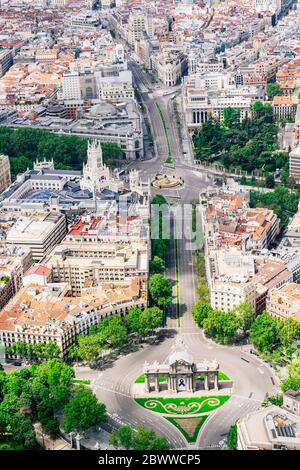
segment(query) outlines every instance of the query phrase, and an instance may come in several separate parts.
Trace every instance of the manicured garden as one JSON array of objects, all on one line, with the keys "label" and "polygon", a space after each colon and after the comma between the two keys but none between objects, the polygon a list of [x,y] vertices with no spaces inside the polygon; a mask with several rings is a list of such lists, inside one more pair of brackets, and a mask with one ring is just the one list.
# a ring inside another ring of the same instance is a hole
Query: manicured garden
[{"label": "manicured garden", "polygon": [[169,417],[165,417],[165,419],[176,427],[181,433],[184,437],[188,443],[196,443],[199,433],[199,432],[209,415],[204,415],[197,417],[181,417],[177,418]]},{"label": "manicured garden", "polygon": [[150,411],[153,411],[157,413],[177,415],[195,415],[200,413],[211,412],[225,404],[230,398],[228,395],[222,395],[218,396],[206,396],[186,398],[182,397],[178,398],[135,398],[135,401],[141,406]]}]

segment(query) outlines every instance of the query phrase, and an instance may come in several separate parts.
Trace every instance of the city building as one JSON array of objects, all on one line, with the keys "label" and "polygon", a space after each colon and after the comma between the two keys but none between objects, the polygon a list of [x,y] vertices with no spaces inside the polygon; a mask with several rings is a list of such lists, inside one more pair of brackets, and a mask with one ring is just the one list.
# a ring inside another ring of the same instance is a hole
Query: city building
[{"label": "city building", "polygon": [[275,406],[270,406],[248,414],[237,422],[238,442],[238,449],[241,450],[300,450],[300,417],[282,408]]},{"label": "city building", "polygon": [[0,78],[3,77],[13,64],[13,58],[12,51],[8,49],[9,50],[0,50]]},{"label": "city building", "polygon": [[295,96],[275,96],[273,100],[272,105],[275,117],[276,120],[280,121],[289,120],[294,122],[296,114],[298,102],[298,98]]},{"label": "city building", "polygon": [[41,211],[37,211],[30,216],[20,215],[20,216],[6,234],[6,243],[16,246],[19,246],[30,249],[34,260],[42,260],[48,252],[55,246],[62,241],[67,232],[65,215],[60,213]]},{"label": "city building", "polygon": [[[17,112],[10,113],[5,109],[0,111],[0,118],[1,124],[13,128],[20,128],[27,127],[45,130],[60,134],[73,135],[88,139],[96,139],[103,143],[108,142],[117,143],[123,152],[124,159],[133,160],[137,160],[144,159],[144,137],[142,119],[141,113],[136,102],[131,99],[124,101],[120,100],[115,104],[100,100],[96,100],[93,105],[85,106],[85,100],[64,100],[65,113],[68,116],[70,112],[73,117],[66,117],[60,115],[54,115],[49,112],[39,116],[38,113],[33,112],[26,116],[20,117]],[[80,111],[77,117],[74,117],[74,112],[76,116],[77,111]]]},{"label": "city building", "polygon": [[0,309],[2,309],[7,303],[19,290],[22,286],[24,273],[26,272],[31,265],[32,261],[32,255],[30,250],[13,246],[7,246],[3,242],[0,251]]},{"label": "city building", "polygon": [[294,178],[298,184],[299,180],[300,182],[300,145],[299,145],[289,153],[289,170],[290,176]]},{"label": "city building", "polygon": [[140,289],[140,281],[137,277],[119,282],[109,282],[97,287],[86,287],[81,297],[70,297],[70,286],[66,283],[58,283],[30,284],[20,289],[14,297],[0,313],[0,343],[7,347],[19,340],[30,344],[54,342],[58,345],[61,351],[61,355],[64,359],[69,348],[75,341],[77,334],[88,334],[90,326],[98,324],[101,320],[113,315],[125,316],[134,305],[140,308],[146,307],[146,300]]},{"label": "city building", "polygon": [[292,274],[281,260],[268,259],[243,252],[235,248],[215,251],[211,251],[206,260],[206,270],[210,295],[210,300],[212,307],[227,312],[231,310],[242,302],[246,302],[250,304],[258,314],[265,310],[267,301],[268,294],[271,289],[279,287],[288,282],[292,282]]},{"label": "city building", "polygon": [[268,298],[266,304],[266,310],[268,314],[278,319],[283,320],[288,318],[292,318],[300,323],[300,285],[293,283],[288,283],[278,288],[272,289],[269,293]]},{"label": "city building", "polygon": [[114,282],[127,280],[133,277],[138,277],[141,282],[141,288],[146,298],[148,273],[148,247],[136,245],[127,245],[103,243],[99,242],[95,243],[87,242],[65,242],[56,246],[43,261],[43,265],[50,269],[52,282],[67,282],[70,286],[73,295],[81,295],[88,282],[93,286],[99,285],[104,282]]},{"label": "city building", "polygon": [[9,157],[5,155],[0,155],[0,194],[9,187],[11,183],[11,179],[10,164]]},{"label": "city building", "polygon": [[296,390],[289,390],[283,394],[283,408],[297,416],[300,417],[300,389]]}]

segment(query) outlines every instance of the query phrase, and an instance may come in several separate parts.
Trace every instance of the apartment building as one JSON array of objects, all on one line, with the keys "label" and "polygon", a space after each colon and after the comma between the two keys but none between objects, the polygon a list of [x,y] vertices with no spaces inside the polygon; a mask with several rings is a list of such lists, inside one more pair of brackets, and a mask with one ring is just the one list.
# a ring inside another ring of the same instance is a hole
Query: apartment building
[{"label": "apartment building", "polygon": [[5,155],[0,155],[0,193],[1,193],[9,187],[11,183],[11,177],[10,164],[9,157]]},{"label": "apartment building", "polygon": [[0,309],[2,309],[7,303],[18,291],[21,288],[25,271],[31,266],[32,260],[32,255],[30,250],[16,247],[7,247],[3,244],[0,250]]},{"label": "apartment building", "polygon": [[268,292],[275,287],[279,287],[287,282],[292,282],[292,274],[288,269],[283,262],[254,256],[250,254],[244,253],[237,249],[232,248],[209,253],[206,263],[207,276],[210,292],[210,299],[212,307],[223,310],[227,312],[242,302],[246,302],[250,304],[258,314],[265,310]]},{"label": "apartment building", "polygon": [[13,59],[12,50],[8,49],[1,50],[0,48],[0,78],[3,77],[13,64]]},{"label": "apartment building", "polygon": [[138,277],[141,281],[141,287],[146,297],[147,289],[148,267],[148,247],[136,245],[124,246],[116,244],[100,243],[76,243],[66,242],[55,247],[44,260],[43,264],[53,272],[51,277],[53,282],[66,282],[70,285],[73,295],[77,296],[81,294],[87,283],[92,282],[93,285],[99,285],[104,282],[111,282],[127,280],[133,277]]},{"label": "apartment building", "polygon": [[188,61],[187,57],[183,52],[179,51],[170,51],[168,52],[162,52],[155,55],[152,59],[152,69],[156,72],[159,79],[166,87],[172,87],[180,83],[182,77],[187,70],[188,66]]},{"label": "apartment building", "polygon": [[288,283],[276,289],[272,289],[269,294],[266,305],[266,309],[268,314],[276,318],[281,320],[289,318],[293,318],[300,323],[300,285],[293,283]]},{"label": "apartment building", "polygon": [[288,120],[294,122],[297,110],[298,103],[299,99],[295,96],[275,96],[272,103],[273,112],[277,121]]},{"label": "apartment building", "polygon": [[62,241],[67,232],[65,215],[60,213],[41,211],[37,211],[31,215],[21,215],[14,224],[8,231],[6,237],[6,243],[16,246],[26,247],[31,250],[32,254],[34,260],[41,260],[51,249]]},{"label": "apartment building", "polygon": [[300,389],[296,390],[289,390],[283,394],[283,408],[291,412],[295,415],[300,417]]},{"label": "apartment building", "polygon": [[251,412],[237,422],[238,444],[238,450],[250,450],[254,451],[263,450],[300,450],[300,418],[296,414],[274,405]]},{"label": "apartment building", "polygon": [[203,206],[204,227],[207,249],[219,249],[223,247],[230,246],[239,247],[245,251],[249,251],[253,250],[260,251],[269,247],[271,243],[275,240],[280,231],[280,227],[279,220],[273,210],[262,208],[249,208],[248,199],[245,195],[225,194],[222,193],[206,198],[200,200]]},{"label": "apartment building", "polygon": [[15,342],[22,341],[30,344],[54,342],[60,347],[62,359],[66,354],[68,349],[74,342],[77,334],[87,334],[90,326],[98,324],[101,320],[113,315],[125,316],[133,306],[141,308],[146,308],[146,301],[140,289],[140,279],[132,278],[124,281],[104,283],[96,288],[91,286],[86,287],[81,297],[71,297],[69,283],[49,283],[45,281],[43,285],[33,284],[23,287],[0,313],[0,344],[8,347]]},{"label": "apartment building", "polygon": [[300,180],[300,145],[290,151],[289,156],[289,173],[291,177],[295,178],[297,184]]},{"label": "apartment building", "polygon": [[126,38],[129,44],[133,47],[137,41],[141,40],[146,33],[151,40],[153,36],[153,27],[152,20],[151,16],[145,14],[144,12],[136,10],[137,11],[131,11],[129,15],[128,20],[126,32]]}]

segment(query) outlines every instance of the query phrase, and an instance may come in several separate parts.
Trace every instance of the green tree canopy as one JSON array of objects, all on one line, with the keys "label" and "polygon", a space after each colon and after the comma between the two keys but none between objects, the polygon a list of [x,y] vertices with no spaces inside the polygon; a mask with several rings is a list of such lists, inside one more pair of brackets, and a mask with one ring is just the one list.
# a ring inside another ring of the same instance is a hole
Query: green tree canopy
[{"label": "green tree canopy", "polygon": [[201,300],[199,300],[194,306],[192,311],[192,315],[195,322],[199,327],[202,327],[203,325],[204,320],[208,317],[209,313],[213,311],[213,309],[208,303]]},{"label": "green tree canopy", "polygon": [[102,321],[99,325],[98,331],[99,331],[98,335],[100,343],[103,347],[107,347],[118,348],[124,345],[128,340],[128,336],[125,324],[120,317],[116,316],[111,316]]},{"label": "green tree canopy", "polygon": [[232,450],[236,450],[237,449],[238,439],[237,430],[237,426],[236,424],[232,426],[231,426],[227,434],[227,447]]},{"label": "green tree canopy", "polygon": [[300,355],[298,355],[291,363],[288,369],[290,377],[295,380],[299,380],[300,382]]},{"label": "green tree canopy", "polygon": [[242,302],[233,309],[233,313],[236,315],[239,322],[239,327],[244,331],[242,332],[247,333],[249,331],[251,326],[254,321],[255,317],[255,311],[252,306],[248,303],[246,302]]},{"label": "green tree canopy", "polygon": [[259,352],[269,352],[275,349],[278,345],[277,326],[276,319],[270,316],[265,312],[264,312],[258,316],[255,321],[252,325],[250,329],[250,340]]},{"label": "green tree canopy", "polygon": [[123,448],[129,451],[129,449],[142,451],[151,450],[155,451],[160,450],[169,450],[170,447],[169,444],[165,438],[157,436],[154,431],[145,427],[141,425],[137,427],[137,431],[132,430],[131,426],[121,426],[118,430],[114,430],[111,436],[110,440],[110,444],[117,448]]},{"label": "green tree canopy", "polygon": [[106,421],[106,408],[104,404],[98,402],[97,397],[93,394],[91,390],[84,385],[76,385],[74,388],[71,398],[64,408],[64,417],[62,423],[62,428],[68,433],[73,431],[80,432],[86,432],[91,426],[97,425]]},{"label": "green tree canopy", "polygon": [[230,343],[234,338],[239,327],[239,322],[236,316],[233,312],[225,312],[218,310],[213,310],[208,313],[207,318],[203,322],[203,329],[208,335],[213,337],[219,342],[226,344]]},{"label": "green tree canopy", "polygon": [[[87,140],[77,136],[64,135],[60,135],[38,129],[24,127],[16,130],[2,126],[0,128],[0,153],[4,153],[10,157],[11,167],[12,174],[18,174],[33,166],[34,161],[43,159],[50,160],[53,158],[55,167],[62,169],[71,169],[80,170],[87,157]],[[115,143],[107,143],[101,143],[104,162],[109,165],[113,165],[122,158],[123,153],[120,147]]]},{"label": "green tree canopy", "polygon": [[150,272],[156,274],[154,273],[163,274],[166,272],[166,268],[165,261],[161,258],[158,256],[154,256],[153,260],[150,261]]},{"label": "green tree canopy", "polygon": [[281,87],[278,83],[274,82],[276,83],[269,83],[267,86],[267,96],[269,101],[271,101],[273,100],[275,96],[281,96],[283,95],[283,91]]},{"label": "green tree canopy", "polygon": [[155,303],[160,307],[164,307],[170,305],[172,301],[172,287],[171,283],[160,274],[155,274],[150,277],[149,282],[149,290],[152,298]]}]

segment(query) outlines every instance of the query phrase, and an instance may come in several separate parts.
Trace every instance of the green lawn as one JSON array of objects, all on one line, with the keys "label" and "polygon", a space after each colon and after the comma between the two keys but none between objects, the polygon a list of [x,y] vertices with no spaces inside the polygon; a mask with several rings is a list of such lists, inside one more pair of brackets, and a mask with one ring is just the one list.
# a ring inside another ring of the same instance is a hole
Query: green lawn
[{"label": "green lawn", "polygon": [[91,381],[89,380],[73,379],[70,381],[75,384],[82,384],[87,385],[91,384]]},{"label": "green lawn", "polygon": [[157,413],[179,415],[193,415],[201,413],[213,411],[223,405],[229,400],[230,396],[226,395],[222,395],[218,396],[205,396],[189,398],[135,398],[136,402],[147,410],[157,412]]},{"label": "green lawn", "polygon": [[173,159],[171,155],[168,155],[164,162],[164,164],[171,165],[169,164],[173,164]]},{"label": "green lawn", "polygon": [[[145,378],[144,374],[142,374],[138,377],[137,377],[134,383],[145,383]],[[165,377],[160,377],[159,380],[160,383],[166,382],[167,380],[167,378]]]},{"label": "green lawn", "polygon": [[195,443],[199,434],[201,428],[209,415],[202,415],[201,417],[195,418],[180,417],[180,418],[165,417],[165,419],[176,427],[181,433],[184,437],[188,443]]}]

